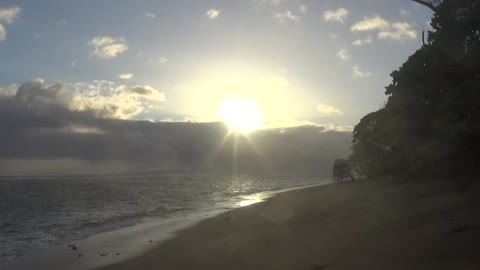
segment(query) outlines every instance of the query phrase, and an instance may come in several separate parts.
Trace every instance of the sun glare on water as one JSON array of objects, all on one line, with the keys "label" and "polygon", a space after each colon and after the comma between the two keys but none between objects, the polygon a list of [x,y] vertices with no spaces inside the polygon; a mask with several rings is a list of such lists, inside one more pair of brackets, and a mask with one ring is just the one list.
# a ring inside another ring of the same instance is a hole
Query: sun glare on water
[{"label": "sun glare on water", "polygon": [[263,114],[256,100],[250,98],[242,97],[230,97],[223,100],[220,104],[217,109],[217,115],[221,116],[224,122],[232,129],[240,132],[245,134],[250,132],[261,127]]}]

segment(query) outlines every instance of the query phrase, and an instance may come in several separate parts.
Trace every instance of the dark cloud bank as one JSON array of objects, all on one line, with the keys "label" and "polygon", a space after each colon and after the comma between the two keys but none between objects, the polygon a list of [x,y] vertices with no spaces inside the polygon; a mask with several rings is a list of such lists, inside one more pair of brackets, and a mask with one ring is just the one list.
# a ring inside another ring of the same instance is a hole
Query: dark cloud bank
[{"label": "dark cloud bank", "polygon": [[[349,132],[329,131],[322,127],[308,126],[278,129],[269,129],[254,132],[247,137],[238,134],[235,148],[235,135],[224,139],[228,129],[221,123],[201,123],[169,122],[155,123],[144,121],[123,120],[108,118],[108,112],[119,108],[111,107],[91,109],[85,108],[81,111],[70,109],[68,97],[62,95],[62,85],[58,84],[43,88],[41,81],[33,81],[20,86],[14,95],[0,95],[0,175],[59,174],[91,174],[144,172],[149,171],[183,173],[211,173],[232,174],[234,170],[239,174],[308,175],[330,175],[332,165],[335,158],[349,156],[351,136]],[[236,152],[237,162],[233,162],[234,152]]]}]

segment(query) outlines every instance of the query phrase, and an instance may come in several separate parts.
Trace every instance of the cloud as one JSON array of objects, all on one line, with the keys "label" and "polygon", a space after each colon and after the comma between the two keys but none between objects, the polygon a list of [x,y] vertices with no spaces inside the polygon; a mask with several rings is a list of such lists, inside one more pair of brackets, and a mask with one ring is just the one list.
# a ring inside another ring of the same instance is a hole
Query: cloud
[{"label": "cloud", "polygon": [[[331,172],[331,165],[336,157],[346,157],[350,154],[351,130],[344,132],[333,126],[308,126],[286,127],[260,130],[251,133],[248,140],[240,135],[235,141],[233,136],[224,139],[228,129],[223,123],[162,122],[138,121],[104,114],[121,111],[127,115],[129,109],[135,111],[137,106],[129,107],[133,101],[142,99],[146,96],[155,96],[158,91],[152,87],[137,85],[120,85],[107,81],[96,81],[92,83],[59,84],[45,85],[41,79],[22,84],[0,87],[0,174],[68,174],[72,173],[83,174],[128,172],[141,172],[150,171],[228,174],[232,172],[233,145],[236,145],[236,165],[239,173],[286,174],[308,174],[329,176]],[[178,119],[182,116],[164,113],[164,117],[170,119]]]},{"label": "cloud", "polygon": [[14,84],[9,84],[11,85],[4,86],[0,86],[0,97],[3,96],[15,96],[16,93],[18,89],[18,85]]},{"label": "cloud", "polygon": [[77,112],[88,112],[99,118],[107,118],[130,119],[143,113],[150,105],[154,104],[158,107],[157,103],[165,101],[165,94],[150,86],[146,85],[134,85],[118,84],[108,81],[95,81],[91,83],[57,83],[52,85],[44,86],[44,83],[40,78],[20,85],[12,85],[0,87],[0,97],[13,97],[23,105],[35,112],[48,112],[44,109],[53,105]]},{"label": "cloud", "polygon": [[303,4],[299,6],[299,10],[301,13],[306,14],[308,11],[308,6],[304,4]]},{"label": "cloud", "polygon": [[281,4],[284,3],[285,3],[289,0],[252,0],[252,2],[259,4],[268,4],[276,6]]},{"label": "cloud", "polygon": [[400,15],[405,17],[406,16],[410,16],[411,14],[412,13],[408,10],[402,9],[400,11]]},{"label": "cloud", "polygon": [[5,8],[0,8],[0,22],[1,22],[9,24],[13,23],[14,19],[20,14],[21,10],[21,8],[17,6],[11,6],[13,7]]},{"label": "cloud", "polygon": [[15,95],[18,100],[35,103],[49,103],[53,101],[57,101],[58,94],[62,90],[63,86],[61,83],[56,83],[47,87],[43,88],[44,81],[41,79],[36,79],[29,82],[25,83],[18,87],[18,89]]},{"label": "cloud", "polygon": [[333,40],[336,40],[338,38],[338,34],[334,33],[328,33],[329,38]]},{"label": "cloud", "polygon": [[282,12],[274,13],[273,17],[277,20],[277,22],[281,24],[285,23],[289,21],[295,22],[300,20],[300,17],[299,17],[295,15],[290,11],[284,11],[286,12]]},{"label": "cloud", "polygon": [[415,40],[417,37],[417,31],[414,29],[412,27],[409,23],[405,22],[396,22],[398,23],[394,23],[390,29],[379,32],[378,36],[380,39],[395,40],[399,41],[408,40]]},{"label": "cloud", "polygon": [[89,41],[89,45],[93,50],[93,54],[101,58],[112,58],[116,57],[126,51],[128,47],[123,37],[98,36]]},{"label": "cloud", "polygon": [[129,80],[133,78],[133,74],[131,73],[125,73],[123,74],[119,74],[117,77],[120,79],[125,80]]},{"label": "cloud", "polygon": [[390,25],[388,21],[381,17],[382,16],[376,15],[378,16],[370,17],[365,17],[360,21],[356,23],[351,27],[351,31],[355,32],[366,31],[381,30],[385,30],[389,29]]},{"label": "cloud", "polygon": [[344,132],[353,132],[354,128],[354,126],[350,125],[341,125],[343,126],[335,125],[324,125],[325,129],[329,131]]},{"label": "cloud", "polygon": [[349,59],[350,59],[350,54],[348,50],[346,49],[340,49],[337,53],[337,57],[343,61],[345,62],[346,61]]},{"label": "cloud", "polygon": [[227,174],[232,174],[233,152],[236,144],[236,167],[238,173],[286,174],[307,174],[329,176],[334,159],[340,157],[347,157],[350,153],[351,132],[340,132],[337,128],[328,126],[302,126],[261,130],[250,133],[248,140],[240,135],[234,141],[234,136],[224,138],[228,131],[227,127],[221,123],[168,122],[169,123],[102,118],[96,110],[78,110],[67,107],[59,98],[68,89],[59,85],[43,86],[39,81],[21,85],[22,93],[18,93],[14,96],[0,96],[0,170],[1,174],[87,174],[152,171]]},{"label": "cloud", "polygon": [[148,85],[137,85],[133,86],[121,85],[116,88],[116,91],[120,92],[122,94],[131,95],[140,97],[152,100],[161,101],[165,101],[165,94],[160,92],[160,91]]},{"label": "cloud", "polygon": [[165,101],[165,94],[150,86],[146,85],[134,85],[118,84],[108,81],[95,81],[92,83],[86,83],[68,84],[65,86],[69,91],[71,98],[67,107],[75,111],[94,111],[97,116],[103,118],[131,119],[145,113],[152,102],[161,102]]},{"label": "cloud", "polygon": [[0,42],[5,40],[7,35],[7,33],[6,29],[3,24],[4,23],[9,24],[13,23],[14,19],[18,16],[22,9],[16,6],[12,6],[14,7],[4,8],[0,8]]},{"label": "cloud", "polygon": [[152,13],[146,13],[145,16],[146,18],[153,19],[157,16],[156,15]]},{"label": "cloud", "polygon": [[353,66],[352,71],[353,69],[353,78],[367,78],[371,76],[372,74],[370,72],[361,70],[358,66]]},{"label": "cloud", "polygon": [[2,24],[0,24],[0,41],[2,41],[6,39],[6,30]]},{"label": "cloud", "polygon": [[68,23],[68,21],[64,18],[60,20],[57,22],[57,25],[67,25]]},{"label": "cloud", "polygon": [[37,79],[20,85],[11,85],[0,88],[0,98],[11,97],[23,106],[36,113],[43,114],[48,114],[51,107],[57,107],[74,112],[86,112],[91,114],[98,118],[108,118],[129,119],[141,113],[149,105],[143,101],[165,101],[165,94],[149,85],[130,85],[122,84],[118,85],[113,82],[107,81],[95,81],[92,83],[57,83],[45,86],[43,80]]},{"label": "cloud", "polygon": [[373,38],[371,35],[366,38],[364,39],[358,39],[352,42],[352,45],[357,46],[362,46],[370,44],[374,43],[373,42]]},{"label": "cloud", "polygon": [[285,77],[281,76],[276,76],[272,75],[270,76],[266,76],[266,77],[262,79],[267,85],[271,85],[277,87],[288,87],[288,81]]},{"label": "cloud", "polygon": [[347,9],[343,8],[340,8],[336,10],[328,10],[323,13],[323,17],[324,21],[333,22],[337,22],[344,23],[347,18],[349,14],[349,12]]},{"label": "cloud", "polygon": [[221,11],[216,9],[209,9],[209,10],[205,12],[206,16],[210,19],[215,19],[220,16]]},{"label": "cloud", "polygon": [[[378,31],[378,39],[401,41],[406,40],[413,40],[417,38],[417,32],[409,23],[405,22],[398,22],[391,24],[380,16],[378,15],[374,17],[364,17],[363,20],[356,23],[351,27],[351,31],[355,32],[368,31]],[[359,46],[371,43],[371,38],[364,40],[358,40],[354,41],[353,45]]]},{"label": "cloud", "polygon": [[166,57],[162,56],[161,58],[160,56],[159,63],[161,64],[165,64],[169,62],[169,59]]},{"label": "cloud", "polygon": [[343,115],[343,112],[340,110],[332,106],[323,104],[319,104],[316,109],[317,109],[317,111],[323,114],[330,115],[336,114],[339,115]]}]

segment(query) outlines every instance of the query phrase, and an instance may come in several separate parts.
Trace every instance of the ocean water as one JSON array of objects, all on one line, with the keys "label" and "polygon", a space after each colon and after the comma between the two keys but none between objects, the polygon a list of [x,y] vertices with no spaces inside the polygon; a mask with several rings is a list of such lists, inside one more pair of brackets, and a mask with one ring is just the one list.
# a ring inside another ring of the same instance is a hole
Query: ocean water
[{"label": "ocean water", "polygon": [[331,180],[314,177],[228,177],[196,176],[143,176],[60,177],[0,178],[0,263],[41,250],[65,244],[100,233],[134,225],[152,217],[165,219],[174,218],[194,213],[229,209],[250,204],[251,195],[261,192],[274,191],[326,183]]}]

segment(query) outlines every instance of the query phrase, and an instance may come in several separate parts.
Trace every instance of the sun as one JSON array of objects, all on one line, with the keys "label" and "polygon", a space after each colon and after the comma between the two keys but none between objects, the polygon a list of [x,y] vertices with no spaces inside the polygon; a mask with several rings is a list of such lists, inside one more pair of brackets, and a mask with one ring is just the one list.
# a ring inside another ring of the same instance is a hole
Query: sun
[{"label": "sun", "polygon": [[250,132],[261,127],[263,115],[259,105],[258,104],[255,99],[244,97],[230,97],[223,100],[219,105],[217,109],[217,113],[230,128],[234,130],[245,134]]}]

